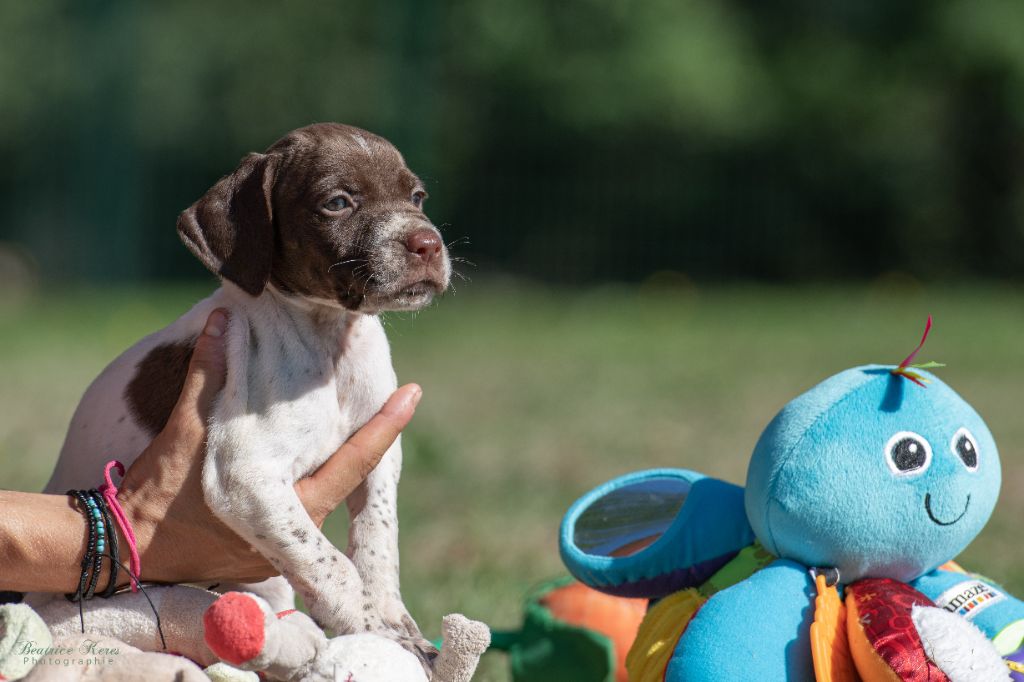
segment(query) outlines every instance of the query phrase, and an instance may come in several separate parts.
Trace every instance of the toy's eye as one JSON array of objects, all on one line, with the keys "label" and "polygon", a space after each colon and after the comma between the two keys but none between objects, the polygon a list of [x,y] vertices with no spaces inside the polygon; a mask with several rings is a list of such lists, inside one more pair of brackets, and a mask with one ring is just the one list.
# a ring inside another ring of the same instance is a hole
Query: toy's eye
[{"label": "toy's eye", "polygon": [[977,470],[979,453],[976,441],[971,433],[966,428],[962,428],[954,435],[951,445],[953,451],[962,461],[968,470],[973,471]]},{"label": "toy's eye", "polygon": [[889,441],[886,447],[885,454],[887,463],[891,471],[898,476],[915,476],[921,474],[929,467],[932,457],[931,446],[925,438],[913,432],[901,432],[894,435]]}]

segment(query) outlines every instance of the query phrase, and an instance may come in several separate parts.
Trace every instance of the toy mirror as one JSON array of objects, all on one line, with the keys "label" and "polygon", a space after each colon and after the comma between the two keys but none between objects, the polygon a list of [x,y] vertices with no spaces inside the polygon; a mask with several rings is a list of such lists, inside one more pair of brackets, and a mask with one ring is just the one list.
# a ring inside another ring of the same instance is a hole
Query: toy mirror
[{"label": "toy mirror", "polygon": [[591,502],[580,514],[574,525],[573,543],[584,553],[600,556],[630,556],[650,545],[667,530],[678,514],[690,492],[691,481],[678,477],[658,476],[640,480],[611,490]]},{"label": "toy mirror", "polygon": [[563,518],[559,541],[563,561],[572,574],[583,583],[607,593],[619,596],[652,598],[664,596],[676,590],[701,584],[755,539],[746,519],[743,488],[687,470],[666,468],[629,473],[595,488],[574,503]]}]

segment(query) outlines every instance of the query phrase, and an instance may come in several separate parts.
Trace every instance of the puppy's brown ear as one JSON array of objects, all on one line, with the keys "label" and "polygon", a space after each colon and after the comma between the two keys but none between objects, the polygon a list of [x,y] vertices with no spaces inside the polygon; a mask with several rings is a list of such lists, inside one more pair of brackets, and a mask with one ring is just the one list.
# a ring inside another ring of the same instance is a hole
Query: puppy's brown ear
[{"label": "puppy's brown ear", "polygon": [[177,224],[178,233],[187,247],[211,271],[237,285],[251,295],[256,296],[262,292],[270,277],[274,245],[272,191],[280,159],[280,155],[252,153],[245,157],[233,173],[222,178],[199,200],[180,215]]}]

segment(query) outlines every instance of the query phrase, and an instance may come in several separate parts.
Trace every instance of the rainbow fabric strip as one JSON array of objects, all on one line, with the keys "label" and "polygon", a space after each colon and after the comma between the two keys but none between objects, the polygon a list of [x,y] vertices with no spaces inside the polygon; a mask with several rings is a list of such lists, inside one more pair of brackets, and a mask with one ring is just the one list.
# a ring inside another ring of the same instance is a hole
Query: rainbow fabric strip
[{"label": "rainbow fabric strip", "polygon": [[932,369],[946,366],[936,362],[930,362],[919,364],[911,364],[915,358],[925,345],[933,324],[933,319],[929,314],[922,338],[918,346],[902,361],[898,367],[892,370],[892,374],[905,377],[914,383],[924,388],[927,388],[928,379],[919,373],[911,370],[915,369]]}]

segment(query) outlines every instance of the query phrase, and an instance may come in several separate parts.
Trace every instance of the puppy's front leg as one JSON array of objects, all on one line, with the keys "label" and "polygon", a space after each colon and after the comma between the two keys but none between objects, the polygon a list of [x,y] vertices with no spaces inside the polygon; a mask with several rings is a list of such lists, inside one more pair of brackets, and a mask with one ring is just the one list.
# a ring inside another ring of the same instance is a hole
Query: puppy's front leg
[{"label": "puppy's front leg", "polygon": [[224,440],[212,431],[202,477],[205,497],[212,510],[221,520],[262,554],[301,593],[315,621],[339,635],[366,631],[385,632],[386,628],[376,610],[363,608],[365,600],[362,579],[350,559],[330,543],[309,517],[297,497],[291,479],[273,468],[273,457],[252,456],[245,461],[234,460],[227,448],[217,446]]},{"label": "puppy's front leg", "polygon": [[364,591],[379,611],[387,626],[412,638],[423,639],[420,631],[404,605],[400,590],[397,507],[397,492],[402,460],[400,438],[389,449],[371,474],[346,500],[350,516],[350,524],[348,553],[362,578]]}]

